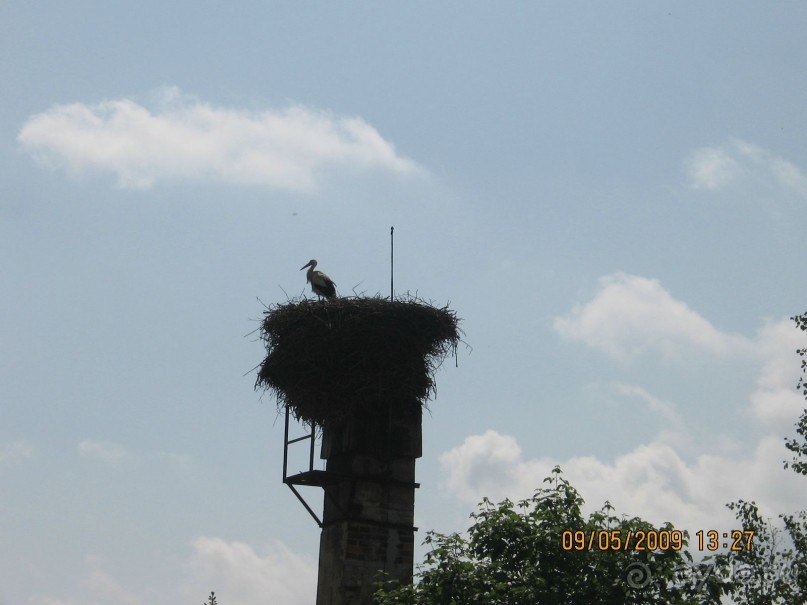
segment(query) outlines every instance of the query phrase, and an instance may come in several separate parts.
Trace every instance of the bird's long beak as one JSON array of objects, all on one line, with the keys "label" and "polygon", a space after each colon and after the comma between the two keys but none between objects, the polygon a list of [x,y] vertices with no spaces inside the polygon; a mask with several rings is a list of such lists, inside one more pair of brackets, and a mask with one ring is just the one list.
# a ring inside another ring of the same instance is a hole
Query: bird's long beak
[{"label": "bird's long beak", "polygon": [[309,262],[300,269],[301,270],[305,269],[311,265],[311,263]]}]

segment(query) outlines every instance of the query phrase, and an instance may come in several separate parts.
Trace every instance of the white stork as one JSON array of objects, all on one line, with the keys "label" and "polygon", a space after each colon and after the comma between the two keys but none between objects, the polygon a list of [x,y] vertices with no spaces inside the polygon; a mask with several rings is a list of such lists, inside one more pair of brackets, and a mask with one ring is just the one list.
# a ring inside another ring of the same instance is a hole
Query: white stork
[{"label": "white stork", "polygon": [[314,270],[317,264],[316,260],[312,259],[304,266],[300,270],[308,268],[307,275],[307,280],[311,285],[312,291],[319,296],[329,299],[336,297],[335,283],[323,272]]}]

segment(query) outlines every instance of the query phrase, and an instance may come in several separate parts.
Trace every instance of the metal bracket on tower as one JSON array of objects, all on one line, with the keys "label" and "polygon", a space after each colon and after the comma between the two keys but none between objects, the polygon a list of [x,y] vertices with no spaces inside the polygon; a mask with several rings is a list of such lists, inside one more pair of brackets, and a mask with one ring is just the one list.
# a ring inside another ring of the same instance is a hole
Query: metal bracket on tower
[{"label": "metal bracket on tower", "polygon": [[[314,454],[316,438],[316,425],[311,423],[311,433],[294,439],[289,439],[290,410],[286,405],[285,416],[283,465],[283,481],[291,490],[316,522],[321,529],[324,524],[294,486],[297,485],[306,485],[310,486],[323,485],[326,472],[314,469]],[[288,449],[291,444],[306,440],[310,438],[309,463],[309,470],[289,476],[288,471]]]},{"label": "metal bracket on tower", "polygon": [[[381,484],[396,484],[419,489],[420,484],[416,482],[407,482],[394,479],[385,474],[357,476],[331,472],[326,470],[319,470],[314,468],[315,447],[317,432],[317,425],[313,423],[309,424],[311,432],[297,438],[289,439],[290,412],[286,406],[284,429],[283,482],[287,485],[315,521],[320,528],[324,528],[324,523],[305,500],[295,486],[318,487],[325,489],[325,495],[334,505],[341,515],[337,521],[358,520],[349,515],[330,494],[326,486],[346,481],[366,481]],[[288,473],[288,453],[290,445],[310,439],[308,469],[292,475]],[[383,526],[395,526],[395,524],[382,523]],[[364,523],[373,524],[364,519]]]}]

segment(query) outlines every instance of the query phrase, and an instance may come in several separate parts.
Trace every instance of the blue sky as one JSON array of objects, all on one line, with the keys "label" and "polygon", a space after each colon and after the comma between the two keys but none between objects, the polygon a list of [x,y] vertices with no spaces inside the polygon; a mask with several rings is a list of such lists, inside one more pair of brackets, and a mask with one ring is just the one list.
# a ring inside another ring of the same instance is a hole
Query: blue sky
[{"label": "blue sky", "polygon": [[387,292],[389,227],[396,226],[396,288],[456,309],[470,346],[437,372],[437,396],[424,420],[423,458],[418,462],[417,524],[422,530],[461,531],[480,498],[527,497],[557,463],[594,509],[609,499],[619,511],[694,531],[733,526],[723,504],[735,498],[756,499],[770,515],[804,508],[805,484],[782,468],[783,444],[805,404],[795,389],[804,338],[786,318],[805,310],[803,213],[807,202],[807,8],[797,3],[695,2],[537,3],[202,3],[5,2],[0,7],[0,250],[0,605],[170,605],[201,602],[215,589],[222,605],[313,602],[319,530],[281,481],[282,424],[271,396],[253,392],[254,368],[265,352],[253,335],[263,306],[305,292],[301,265],[315,257],[344,294]]}]

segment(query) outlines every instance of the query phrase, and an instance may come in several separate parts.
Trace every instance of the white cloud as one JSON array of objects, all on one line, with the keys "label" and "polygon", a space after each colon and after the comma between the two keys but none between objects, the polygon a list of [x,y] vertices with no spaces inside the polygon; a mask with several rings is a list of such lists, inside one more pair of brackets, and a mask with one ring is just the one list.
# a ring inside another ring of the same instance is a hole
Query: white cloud
[{"label": "white cloud", "polygon": [[24,441],[15,441],[6,444],[0,445],[0,466],[9,466],[17,464],[23,460],[33,457],[33,449],[31,445]]},{"label": "white cloud", "polygon": [[76,580],[74,586],[65,590],[68,595],[35,595],[28,598],[29,605],[174,605],[178,603],[204,603],[211,591],[215,591],[218,601],[224,605],[262,605],[266,603],[281,603],[285,605],[308,605],[315,601],[317,578],[317,562],[294,552],[279,541],[268,546],[261,555],[246,543],[210,537],[200,537],[192,542],[193,553],[184,563],[178,562],[176,572],[159,574],[172,579],[167,585],[160,585],[147,578],[132,586],[127,586],[106,569],[102,557],[95,555],[85,556],[86,570]]},{"label": "white cloud", "polygon": [[777,187],[801,197],[807,196],[807,176],[794,164],[758,146],[739,139],[732,139],[722,145],[702,147],[692,152],[685,161],[685,169],[692,188],[716,191],[739,185],[749,185],[753,183]]},{"label": "white cloud", "polygon": [[97,461],[110,467],[131,469],[146,466],[163,470],[168,469],[179,475],[188,475],[197,472],[198,467],[195,459],[190,455],[167,451],[136,451],[120,444],[108,441],[100,441],[84,440],[79,443],[77,447],[80,456],[85,459]]},{"label": "white cloud", "polygon": [[795,350],[807,347],[807,333],[797,329],[790,319],[783,319],[776,322],[769,322],[759,330],[756,341],[762,364],[757,380],[757,388],[750,396],[752,414],[773,432],[784,435],[791,433],[798,417],[807,405],[800,392],[796,388],[799,375],[800,362]]},{"label": "white cloud", "polygon": [[128,99],[108,100],[93,105],[81,103],[58,105],[27,120],[17,138],[25,149],[50,168],[63,168],[73,175],[96,171],[115,174],[120,188],[147,188],[162,180],[213,180],[235,184],[263,186],[294,191],[312,191],[317,189],[325,173],[342,170],[352,172],[379,170],[402,176],[413,175],[422,171],[414,162],[397,154],[393,145],[382,137],[375,128],[358,117],[337,116],[329,112],[292,104],[285,108],[254,111],[217,107],[184,94],[176,88],[165,88],[155,108],[151,109]]},{"label": "white cloud", "polygon": [[549,464],[548,460],[526,462],[522,461],[522,450],[514,437],[501,434],[493,430],[488,430],[484,434],[468,436],[461,446],[452,449],[440,455],[440,463],[446,476],[446,486],[448,490],[464,501],[475,503],[479,501],[485,496],[493,500],[499,500],[516,490],[522,494],[527,494],[541,482],[540,470]]},{"label": "white cloud", "polygon": [[600,290],[590,302],[575,307],[566,316],[555,318],[553,328],[564,337],[581,342],[614,358],[625,360],[647,352],[658,352],[666,356],[680,356],[693,351],[699,351],[720,355],[747,348],[749,342],[741,336],[721,333],[712,324],[681,301],[677,300],[655,280],[619,272],[600,279]]},{"label": "white cloud", "polygon": [[[672,402],[660,399],[639,385],[616,383],[615,393],[641,402],[658,415],[663,430],[648,443],[628,446],[630,450],[609,461],[587,457],[525,459],[515,438],[492,431],[470,437],[441,457],[447,488],[465,502],[476,502],[483,496],[517,499],[529,496],[556,464],[560,464],[569,480],[579,489],[591,508],[598,508],[608,498],[620,512],[637,515],[657,523],[669,520],[685,530],[731,525],[733,518],[723,505],[735,499],[755,499],[767,513],[792,512],[803,507],[803,486],[792,472],[784,470],[782,462],[787,456],[782,437],[790,433],[806,403],[796,388],[800,367],[796,349],[807,347],[807,334],[797,329],[789,318],[766,322],[752,338],[722,332],[683,302],[672,297],[658,281],[620,273],[601,278],[599,290],[591,300],[554,321],[556,332],[617,359],[629,359],[644,352],[689,359],[694,352],[737,364],[743,373],[756,364],[756,386],[747,394],[747,418],[763,431],[754,443],[725,446],[729,437],[718,427],[689,426]],[[694,448],[689,434],[705,431],[710,439]]]},{"label": "white cloud", "polygon": [[618,383],[615,386],[616,393],[622,396],[637,399],[645,404],[648,409],[659,417],[663,428],[655,439],[660,443],[666,443],[680,447],[691,441],[691,435],[673,403],[661,399],[653,395],[642,386]]},{"label": "white cloud", "polygon": [[82,586],[91,600],[84,602],[100,605],[140,605],[142,602],[140,598],[133,593],[124,588],[116,579],[100,567],[100,562],[91,563],[91,569],[81,583]]},{"label": "white cloud", "polygon": [[79,443],[78,448],[79,454],[83,457],[100,461],[111,466],[121,466],[121,465],[134,462],[134,456],[122,445],[106,441],[90,441],[86,440]]},{"label": "white cloud", "polygon": [[719,147],[706,147],[695,150],[686,161],[687,172],[693,187],[702,189],[715,190],[725,187],[737,178],[740,168],[738,161],[724,149]]},{"label": "white cloud", "polygon": [[619,514],[636,515],[657,524],[668,521],[692,534],[699,529],[730,527],[734,518],[724,504],[738,498],[755,499],[766,512],[793,512],[803,506],[803,494],[794,473],[782,469],[783,450],[781,439],[771,437],[762,440],[743,456],[706,454],[688,463],[669,445],[656,442],[640,445],[609,463],[591,456],[575,457],[564,460],[548,458],[524,459],[516,438],[489,430],[485,434],[469,436],[461,445],[444,453],[440,459],[447,489],[465,503],[474,504],[486,496],[497,502],[506,497],[517,500],[531,496],[556,465],[560,464],[566,477],[586,499],[588,512],[599,509],[607,499],[612,503]]},{"label": "white cloud", "polygon": [[86,572],[77,582],[77,598],[61,598],[39,595],[31,597],[28,601],[30,605],[146,605],[150,600],[138,596],[133,592],[123,587],[116,578],[103,569],[103,561],[101,557],[89,554],[84,560],[88,568]]},{"label": "white cloud", "polygon": [[630,385],[620,383],[616,385],[616,390],[619,394],[638,398],[644,401],[649,409],[660,416],[666,422],[670,424],[680,425],[681,421],[673,405],[654,396],[642,387],[635,385]]},{"label": "white cloud", "polygon": [[[746,359],[758,364],[757,387],[749,396],[749,408],[752,415],[778,434],[788,434],[806,404],[796,387],[801,366],[795,350],[807,347],[807,333],[797,329],[789,318],[766,322],[753,338],[720,331],[702,316],[674,297],[656,280],[619,273],[600,278],[600,289],[589,302],[575,306],[569,313],[554,320],[554,328],[561,336],[578,341],[613,358],[625,360],[650,352],[680,358],[699,352],[722,358]],[[674,407],[655,398],[640,387],[617,385],[619,394],[643,398],[655,412],[668,416],[668,423],[673,421]]]},{"label": "white cloud", "polygon": [[219,538],[201,537],[193,541],[195,553],[188,567],[189,571],[188,598],[195,597],[203,586],[207,591],[214,590],[218,600],[229,605],[257,605],[261,603],[282,603],[288,605],[307,605],[315,601],[317,578],[317,563],[309,558],[298,555],[278,541],[268,547],[263,555],[259,554],[248,544],[241,542],[228,542]]}]

